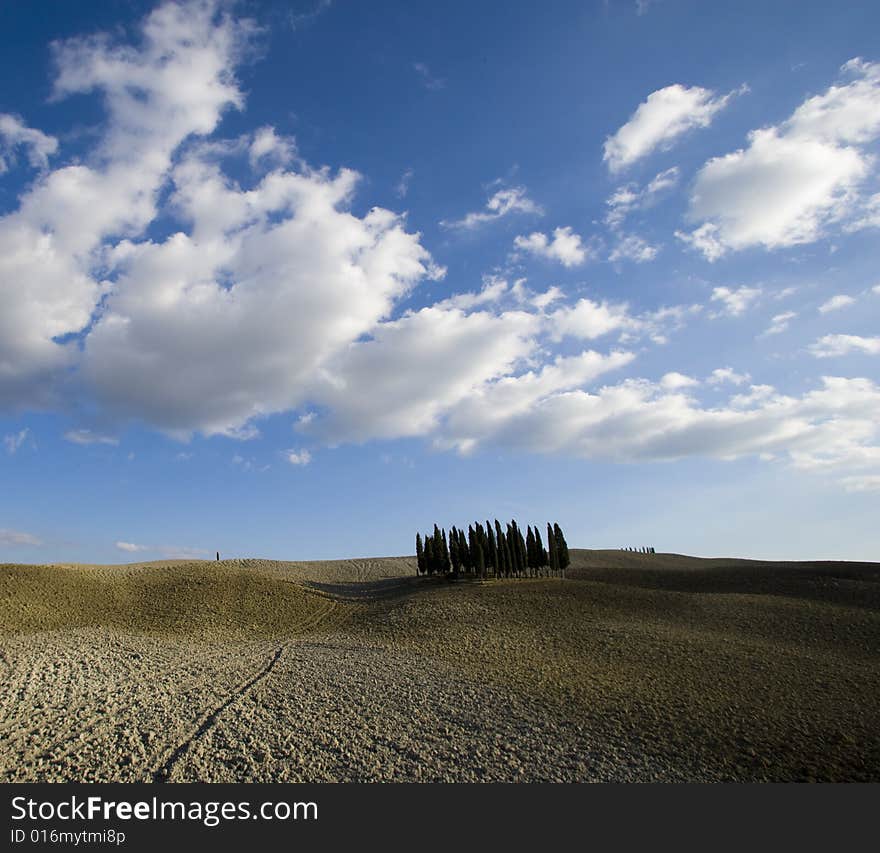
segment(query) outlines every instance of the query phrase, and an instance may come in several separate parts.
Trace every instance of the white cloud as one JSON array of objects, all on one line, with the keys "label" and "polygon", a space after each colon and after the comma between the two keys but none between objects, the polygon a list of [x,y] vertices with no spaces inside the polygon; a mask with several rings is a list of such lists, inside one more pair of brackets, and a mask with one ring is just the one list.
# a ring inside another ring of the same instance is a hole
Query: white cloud
[{"label": "white cloud", "polygon": [[823,303],[817,310],[821,313],[827,313],[845,308],[855,303],[856,300],[851,296],[844,294],[836,294]]},{"label": "white cloud", "polygon": [[764,332],[765,335],[773,335],[782,333],[788,329],[791,320],[797,317],[797,313],[793,311],[787,311],[773,316],[769,327]]},{"label": "white cloud", "polygon": [[401,217],[376,207],[360,219],[347,210],[358,176],[352,172],[272,172],[251,190],[241,191],[222,174],[218,166],[193,153],[173,171],[174,203],[192,223],[192,234],[175,233],[163,242],[121,243],[113,253],[119,272],[116,286],[86,341],[83,372],[104,403],[121,415],[141,418],[172,434],[187,434],[195,428],[207,434],[233,434],[254,417],[293,408],[303,402],[308,387],[325,361],[379,323],[420,278],[441,275],[415,235],[407,232]]},{"label": "white cloud", "polygon": [[506,279],[493,275],[483,276],[483,286],[479,292],[470,292],[458,293],[439,302],[435,303],[434,308],[445,309],[451,308],[467,310],[477,307],[498,303],[506,296],[511,295],[512,289]]},{"label": "white cloud", "polygon": [[616,331],[637,331],[640,327],[639,321],[632,317],[625,303],[595,302],[587,298],[581,298],[574,306],[563,306],[555,310],[549,317],[551,333],[557,340],[567,336],[584,340],[592,340]]},{"label": "white cloud", "polygon": [[880,354],[880,337],[867,337],[845,334],[831,334],[822,337],[809,347],[811,354],[818,358],[826,358],[843,356],[853,352],[860,352],[872,355]]},{"label": "white cloud", "polygon": [[592,252],[582,243],[582,238],[574,232],[570,226],[554,228],[551,240],[546,234],[539,232],[534,232],[527,236],[517,236],[514,240],[514,246],[518,249],[548,259],[557,261],[567,268],[579,266],[585,263]]},{"label": "white cloud", "polygon": [[536,349],[535,335],[541,330],[541,317],[516,309],[496,314],[483,310],[466,313],[460,309],[429,307],[377,327],[371,339],[355,344],[329,361],[323,373],[324,379],[314,390],[312,397],[330,411],[323,417],[305,424],[305,431],[318,433],[331,442],[425,435],[433,430],[443,412],[510,372]]},{"label": "white cloud", "polygon": [[28,127],[20,118],[9,114],[0,113],[0,174],[6,172],[14,161],[16,149],[21,148],[25,150],[28,161],[31,166],[38,169],[48,169],[49,156],[55,154],[58,148],[58,142],[54,137],[47,135],[36,129]]},{"label": "white cloud", "polygon": [[690,234],[679,231],[677,235],[713,261],[725,253],[759,245],[770,250],[819,240],[831,223],[849,220],[860,210],[858,187],[874,166],[873,158],[861,147],[880,135],[880,65],[853,60],[841,70],[853,80],[846,84],[831,86],[824,94],[806,99],[784,123],[750,132],[747,147],[708,161],[698,173],[690,200],[690,219],[703,223]]},{"label": "white cloud", "polygon": [[44,544],[39,538],[29,533],[6,528],[0,528],[0,545],[7,546],[29,546],[38,547]]},{"label": "white cloud", "polygon": [[7,453],[11,455],[16,453],[24,444],[27,440],[30,434],[29,428],[25,427],[17,433],[8,434],[4,436],[3,443]]},{"label": "white cloud", "polygon": [[868,197],[861,202],[856,209],[855,215],[854,219],[844,224],[844,230],[848,232],[853,232],[869,228],[880,228],[880,192]]},{"label": "white cloud", "polygon": [[486,201],[485,211],[471,212],[457,220],[443,220],[439,223],[445,228],[470,230],[513,213],[543,215],[543,209],[528,197],[526,189],[522,187],[500,188]]},{"label": "white cloud", "polygon": [[691,232],[686,232],[679,230],[674,231],[675,237],[696,250],[702,253],[708,261],[713,262],[723,256],[727,250],[725,245],[719,237],[719,227],[713,223],[705,223]]},{"label": "white cloud", "polygon": [[63,374],[77,359],[77,343],[70,337],[86,329],[107,286],[100,277],[105,271],[102,243],[106,238],[139,234],[155,217],[157,194],[165,181],[174,151],[189,135],[211,133],[225,108],[242,104],[231,69],[251,26],[247,20],[218,16],[212,3],[194,2],[183,5],[168,2],[154,10],[143,23],[141,44],[137,48],[115,44],[109,37],[71,39],[54,45],[57,74],[54,83],[55,98],[94,91],[102,95],[107,113],[106,129],[98,147],[88,159],[48,172],[22,195],[18,209],[0,218],[0,366],[0,404],[46,402],[53,379]]},{"label": "white cloud", "polygon": [[248,153],[250,162],[253,167],[257,167],[261,161],[267,161],[275,165],[282,166],[288,164],[296,154],[296,148],[294,140],[289,137],[279,136],[271,126],[264,126],[256,131],[249,146]]},{"label": "white cloud", "polygon": [[127,553],[134,553],[151,552],[158,553],[168,559],[197,559],[204,558],[208,552],[203,549],[184,546],[164,545],[159,546],[139,544],[122,541],[118,541],[114,544],[117,549]]},{"label": "white cloud", "polygon": [[304,449],[298,451],[293,449],[285,451],[285,459],[291,464],[297,466],[304,466],[309,464],[312,458],[310,452]]},{"label": "white cloud", "polygon": [[740,374],[730,367],[725,367],[713,370],[708,380],[709,383],[714,385],[726,383],[730,383],[736,385],[741,385],[748,381],[750,377],[748,373]]},{"label": "white cloud", "polygon": [[[722,303],[722,314],[735,317],[743,314],[762,296],[762,289],[744,286],[734,289],[722,286],[714,288],[711,297],[711,301]],[[720,316],[719,313],[711,316]]]},{"label": "white cloud", "polygon": [[531,452],[564,453],[591,459],[618,461],[670,460],[696,456],[731,460],[747,456],[787,458],[794,467],[817,471],[870,470],[880,465],[880,388],[869,380],[824,377],[821,386],[799,398],[783,395],[764,385],[753,395],[738,395],[726,406],[703,408],[690,395],[671,392],[645,380],[630,379],[594,392],[562,389],[534,397],[506,417],[496,415],[496,400],[470,399],[459,417],[453,413],[443,426],[437,444],[469,452],[488,440]]},{"label": "white cloud", "polygon": [[148,546],[122,541],[118,541],[114,544],[116,548],[125,552],[132,553],[151,550],[152,549]]},{"label": "white cloud", "polygon": [[659,247],[649,244],[642,238],[636,235],[623,235],[609,255],[609,261],[616,262],[623,260],[630,260],[636,263],[643,263],[652,261],[659,252]]},{"label": "white cloud", "polygon": [[88,429],[81,429],[77,430],[70,430],[64,433],[64,439],[69,442],[79,445],[92,445],[97,444],[114,445],[118,445],[119,442],[117,438],[96,433]]},{"label": "white cloud", "polygon": [[683,327],[687,319],[700,311],[700,306],[670,306],[636,315],[631,314],[627,304],[604,301],[600,303],[584,297],[572,305],[561,305],[547,315],[547,331],[553,341],[568,337],[583,340],[593,340],[614,332],[619,333],[619,342],[629,344],[645,336],[657,344],[666,344],[669,333]]},{"label": "white cloud", "polygon": [[603,158],[612,173],[619,172],[659,147],[668,148],[680,136],[690,129],[707,127],[719,111],[725,107],[734,95],[746,91],[745,87],[723,96],[716,96],[714,92],[697,86],[687,87],[680,84],[673,84],[650,94],[622,127],[605,141]]},{"label": "white cloud", "polygon": [[678,167],[672,167],[659,173],[643,188],[639,188],[637,184],[630,183],[620,187],[605,201],[608,208],[605,221],[610,228],[618,228],[632,211],[646,209],[654,205],[663,193],[677,184],[680,174]]},{"label": "white cloud", "polygon": [[661,378],[660,383],[661,388],[668,391],[675,391],[689,387],[694,387],[700,385],[699,381],[691,377],[681,373],[673,371],[667,373]]}]

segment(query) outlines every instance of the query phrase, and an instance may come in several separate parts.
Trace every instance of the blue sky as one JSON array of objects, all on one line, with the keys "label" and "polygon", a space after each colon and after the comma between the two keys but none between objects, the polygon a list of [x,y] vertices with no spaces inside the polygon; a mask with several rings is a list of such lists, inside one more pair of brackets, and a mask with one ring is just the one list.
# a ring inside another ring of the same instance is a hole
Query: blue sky
[{"label": "blue sky", "polygon": [[880,11],[875,4],[641,2],[469,3],[117,2],[5,4],[0,24],[0,561],[117,561],[180,555],[245,555],[297,559],[408,553],[415,530],[491,517],[560,521],[574,547],[641,545],[699,555],[876,559],[880,460],[880,273],[876,261],[880,214]]}]

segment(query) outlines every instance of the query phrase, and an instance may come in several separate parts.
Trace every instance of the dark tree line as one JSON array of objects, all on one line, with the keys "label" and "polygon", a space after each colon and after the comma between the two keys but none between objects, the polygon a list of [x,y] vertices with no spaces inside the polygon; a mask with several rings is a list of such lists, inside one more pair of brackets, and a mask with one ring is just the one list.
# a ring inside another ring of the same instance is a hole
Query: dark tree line
[{"label": "dark tree line", "polygon": [[503,529],[496,519],[494,524],[477,522],[471,524],[466,532],[453,526],[448,532],[435,524],[431,534],[416,534],[416,552],[419,575],[439,575],[468,573],[478,577],[517,577],[562,576],[570,563],[569,550],[563,533],[558,524],[547,524],[547,546],[545,547],[539,528],[528,526],[526,536],[514,520]]}]

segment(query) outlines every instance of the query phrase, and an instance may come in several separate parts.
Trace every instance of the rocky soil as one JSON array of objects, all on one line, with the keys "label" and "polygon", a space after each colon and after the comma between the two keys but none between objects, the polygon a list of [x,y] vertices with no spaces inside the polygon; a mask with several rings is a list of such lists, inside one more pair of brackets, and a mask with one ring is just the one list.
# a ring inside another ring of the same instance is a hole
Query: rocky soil
[{"label": "rocky soil", "polygon": [[575,551],[570,578],[448,583],[414,579],[411,558],[297,564],[254,560],[105,567],[0,567],[0,780],[239,781],[483,781],[880,780],[880,567],[876,564],[758,564],[741,561],[704,562],[674,556]]}]

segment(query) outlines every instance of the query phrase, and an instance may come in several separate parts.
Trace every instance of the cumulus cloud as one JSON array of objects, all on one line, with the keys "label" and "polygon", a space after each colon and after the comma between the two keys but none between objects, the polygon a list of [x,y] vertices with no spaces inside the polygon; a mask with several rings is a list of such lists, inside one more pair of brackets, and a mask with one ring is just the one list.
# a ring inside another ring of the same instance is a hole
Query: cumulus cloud
[{"label": "cumulus cloud", "polygon": [[0,528],[0,545],[7,546],[27,546],[38,547],[44,544],[39,538],[29,533],[6,528]]},{"label": "cumulus cloud", "polygon": [[844,230],[848,232],[853,232],[870,228],[880,228],[880,193],[876,193],[866,198],[857,206],[854,218],[844,224]]},{"label": "cumulus cloud", "polygon": [[648,184],[641,188],[636,184],[630,183],[620,187],[605,201],[608,209],[605,219],[606,224],[613,229],[621,226],[628,215],[635,210],[647,209],[654,205],[663,193],[677,185],[680,174],[678,167],[672,167],[656,175]]},{"label": "cumulus cloud", "polygon": [[179,231],[162,242],[119,243],[112,255],[119,271],[116,286],[86,341],[83,370],[93,389],[109,409],[146,420],[175,435],[198,429],[207,434],[232,434],[254,417],[293,408],[303,402],[309,384],[326,359],[372,329],[421,278],[440,274],[416,234],[407,232],[402,218],[378,207],[358,218],[347,207],[359,177],[345,168],[335,175],[325,171],[273,171],[248,192],[240,189],[224,176],[218,165],[192,153],[173,172],[173,203],[192,224],[190,235]]},{"label": "cumulus cloud", "polygon": [[638,235],[622,235],[618,242],[609,255],[609,261],[614,262],[625,260],[630,260],[636,263],[644,263],[652,261],[659,252],[659,247],[650,244]]},{"label": "cumulus cloud", "polygon": [[826,358],[844,356],[854,352],[860,352],[871,355],[880,354],[880,337],[868,337],[846,334],[830,334],[820,338],[809,347],[811,354],[818,358]]},{"label": "cumulus cloud", "polygon": [[118,541],[114,544],[116,548],[125,552],[132,553],[150,550],[149,546],[143,545],[122,541]]},{"label": "cumulus cloud", "polygon": [[471,230],[493,221],[514,213],[539,215],[543,215],[543,209],[529,198],[526,190],[523,186],[497,189],[487,201],[484,210],[469,213],[457,220],[442,220],[440,224],[446,228]]},{"label": "cumulus cloud", "polygon": [[791,320],[797,317],[797,313],[793,311],[786,311],[773,316],[769,327],[764,332],[765,335],[772,335],[779,334],[787,330]]},{"label": "cumulus cloud", "polygon": [[691,129],[707,127],[719,111],[723,109],[736,94],[746,91],[746,87],[723,96],[717,96],[713,91],[696,86],[690,87],[679,84],[674,84],[653,92],[639,106],[627,122],[605,141],[603,158],[612,174],[621,172],[633,163],[649,154],[657,148],[669,148],[677,138]]},{"label": "cumulus cloud", "polygon": [[824,377],[820,386],[799,398],[783,395],[766,385],[755,395],[738,395],[726,405],[709,408],[700,405],[693,397],[644,380],[631,379],[593,391],[560,388],[546,394],[526,395],[529,403],[515,407],[508,417],[499,417],[495,399],[470,398],[459,415],[451,414],[442,427],[437,443],[467,452],[489,440],[532,452],[553,453],[562,452],[591,459],[618,461],[670,460],[693,456],[733,459],[746,456],[785,457],[795,466],[807,470],[847,471],[880,466],[880,450],[877,446],[880,417],[880,389],[871,380]]},{"label": "cumulus cloud", "polygon": [[714,369],[707,382],[714,385],[726,383],[730,383],[736,385],[741,385],[748,381],[750,377],[748,373],[740,374],[730,367]]},{"label": "cumulus cloud", "polygon": [[551,238],[540,232],[534,232],[527,236],[517,236],[514,241],[515,248],[540,257],[557,261],[567,268],[583,265],[591,254],[590,250],[583,244],[581,236],[575,233],[570,226],[555,228]]},{"label": "cumulus cloud", "polygon": [[714,288],[711,297],[711,301],[721,303],[722,311],[711,316],[718,316],[722,314],[735,317],[742,315],[759,299],[762,293],[762,288],[744,286],[734,289],[723,286]]},{"label": "cumulus cloud", "polygon": [[854,304],[856,300],[851,296],[844,294],[836,294],[819,306],[818,311],[823,314],[842,309]]},{"label": "cumulus cloud", "polygon": [[293,138],[278,135],[273,127],[267,125],[257,130],[254,134],[248,150],[249,159],[252,167],[257,167],[261,161],[266,161],[274,165],[283,166],[290,162],[296,154],[296,147]]},{"label": "cumulus cloud", "polygon": [[307,450],[296,450],[293,449],[285,451],[285,458],[291,465],[298,466],[304,466],[309,464],[312,458],[310,452]]},{"label": "cumulus cloud", "polygon": [[701,223],[693,232],[677,232],[677,236],[713,261],[729,252],[760,245],[770,250],[819,240],[831,223],[849,220],[860,210],[859,185],[872,170],[874,161],[864,146],[880,135],[880,65],[857,60],[849,61],[841,71],[851,82],[831,86],[825,93],[809,98],[782,124],[751,131],[746,148],[709,160],[698,173],[690,199],[689,218]]},{"label": "cumulus cloud", "polygon": [[140,234],[156,215],[156,195],[167,176],[173,152],[189,135],[211,133],[225,108],[243,103],[230,69],[248,32],[249,22],[219,16],[211,2],[192,2],[185,5],[166,2],[144,21],[139,47],[115,44],[109,37],[78,38],[55,44],[55,98],[95,91],[103,97],[108,119],[100,146],[86,162],[63,166],[45,174],[21,199],[18,209],[0,218],[0,405],[44,401],[50,381],[72,366],[77,356],[75,335],[86,329],[107,286],[100,275],[104,270],[102,242],[108,237]]},{"label": "cumulus cloud", "polygon": [[668,391],[676,391],[684,388],[697,386],[700,384],[698,380],[682,373],[673,371],[665,374],[660,381],[660,387]]},{"label": "cumulus cloud", "polygon": [[478,310],[468,313],[460,309],[432,306],[379,326],[370,340],[356,343],[327,363],[324,382],[314,389],[312,397],[329,412],[305,426],[306,431],[318,432],[331,442],[425,435],[435,427],[441,414],[473,393],[479,393],[486,383],[504,376],[536,350],[535,335],[540,331],[541,319],[537,314],[512,309],[500,313]]},{"label": "cumulus cloud", "polygon": [[27,125],[19,117],[0,112],[0,174],[6,172],[15,161],[16,149],[24,149],[29,165],[38,169],[48,169],[49,157],[57,152],[58,146],[57,139]]}]

